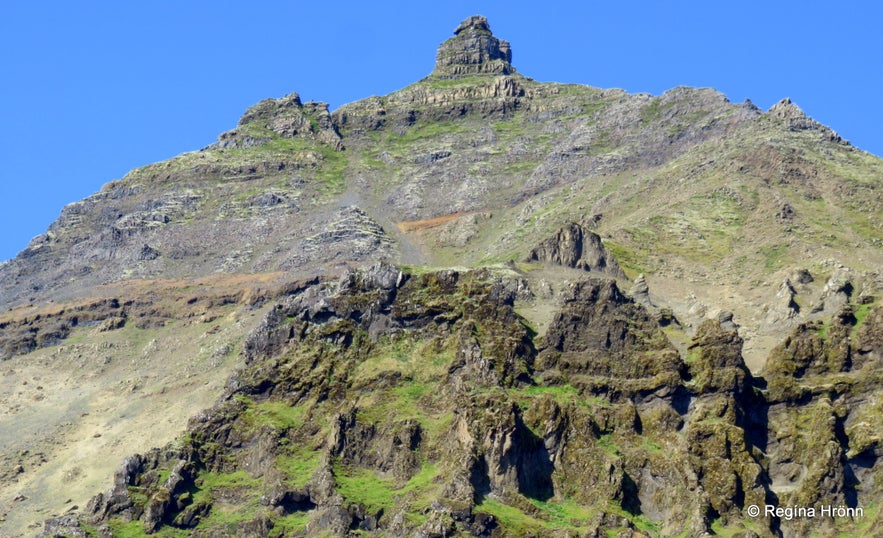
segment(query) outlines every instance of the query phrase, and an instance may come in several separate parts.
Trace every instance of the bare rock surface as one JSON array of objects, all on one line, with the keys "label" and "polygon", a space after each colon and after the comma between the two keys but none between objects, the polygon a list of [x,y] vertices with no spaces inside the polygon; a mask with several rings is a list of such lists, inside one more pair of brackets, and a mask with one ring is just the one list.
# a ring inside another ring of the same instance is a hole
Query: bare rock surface
[{"label": "bare rock surface", "polygon": [[459,77],[480,74],[489,74],[508,75],[515,72],[511,65],[512,53],[508,42],[497,39],[491,32],[487,19],[481,15],[472,16],[460,23],[454,32],[455,36],[446,41],[439,47],[433,76],[444,77]]},{"label": "bare rock surface", "polygon": [[575,223],[570,223],[557,231],[555,235],[549,238],[528,253],[527,261],[536,261],[561,265],[567,267],[605,273],[611,276],[624,278],[625,276],[616,261],[607,251],[598,235]]}]

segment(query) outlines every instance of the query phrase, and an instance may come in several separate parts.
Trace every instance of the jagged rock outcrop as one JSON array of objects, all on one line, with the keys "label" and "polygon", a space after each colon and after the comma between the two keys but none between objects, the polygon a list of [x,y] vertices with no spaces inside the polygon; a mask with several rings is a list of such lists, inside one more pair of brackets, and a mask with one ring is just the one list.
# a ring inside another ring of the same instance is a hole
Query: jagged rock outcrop
[{"label": "jagged rock outcrop", "polygon": [[[768,407],[759,414],[769,435],[760,446],[769,460],[768,469],[772,491],[779,505],[810,506],[842,506],[851,510],[864,509],[879,492],[873,484],[882,453],[879,435],[868,426],[880,422],[883,373],[880,360],[883,355],[883,325],[880,321],[883,308],[844,304],[830,322],[812,322],[799,325],[785,341],[774,350],[763,373],[768,385],[766,396]],[[795,537],[811,532],[834,534],[838,521],[825,518],[818,521],[814,519],[797,519],[786,527]],[[876,334],[875,344],[865,339],[868,334]],[[870,516],[864,511],[857,521]],[[853,308],[860,309],[861,314],[856,317]]]},{"label": "jagged rock outcrop", "polygon": [[571,223],[560,229],[552,236],[530,251],[526,260],[561,265],[567,267],[602,272],[614,277],[625,278],[625,275],[613,257],[605,248],[599,236],[579,224]]},{"label": "jagged rock outcrop", "polygon": [[555,375],[559,372],[569,377],[584,376],[588,379],[605,378],[602,384],[607,389],[627,394],[636,390],[654,390],[661,387],[671,388],[680,382],[682,363],[676,351],[662,334],[657,320],[644,309],[622,294],[613,281],[588,280],[575,283],[545,335],[546,348],[541,351],[539,358],[544,375]]},{"label": "jagged rock outcrop", "polygon": [[[649,518],[660,534],[707,534],[713,523],[740,529],[747,517],[760,536],[802,532],[805,523],[745,515],[748,506],[782,503],[855,503],[855,480],[869,480],[880,452],[879,438],[866,426],[879,406],[855,406],[879,393],[881,308],[863,314],[872,334],[833,331],[830,338],[853,340],[846,347],[861,351],[876,373],[825,388],[814,379],[837,372],[810,369],[800,378],[782,368],[769,372],[768,387],[748,371],[741,356],[742,340],[729,312],[702,324],[682,358],[666,337],[656,317],[619,291],[614,281],[589,279],[574,283],[538,349],[514,310],[514,286],[490,271],[444,271],[414,275],[387,264],[377,264],[333,281],[304,283],[270,311],[245,344],[245,368],[228,383],[226,395],[213,408],[191,419],[184,445],[129,458],[115,476],[114,489],[93,499],[81,520],[104,530],[131,519],[147,533],[168,527],[206,535],[274,536],[290,523],[307,535],[343,535],[354,528],[367,533],[505,535],[514,529],[507,513],[519,513],[530,532],[586,533],[634,528]],[[810,432],[783,425],[788,419],[816,424]],[[69,516],[46,527],[78,530]],[[549,508],[573,511],[573,517],[561,522]],[[797,392],[782,389],[794,383],[810,383]],[[235,526],[219,527],[229,514],[235,514]],[[844,313],[838,324],[857,323]]]},{"label": "jagged rock outcrop", "polygon": [[311,233],[296,243],[290,256],[282,262],[281,267],[285,269],[313,264],[319,264],[338,259],[357,261],[368,259],[387,259],[391,257],[394,243],[392,239],[380,225],[363,210],[356,206],[347,206],[339,209],[327,220],[316,226],[314,230],[306,230]]},{"label": "jagged rock outcrop", "polygon": [[848,304],[852,295],[855,290],[852,280],[853,276],[847,268],[838,268],[827,280],[817,303],[812,309],[812,313],[823,312],[828,314],[832,314],[844,305]]},{"label": "jagged rock outcrop", "polygon": [[[690,463],[696,475],[700,477],[700,497],[707,503],[706,509],[719,515],[726,523],[741,518],[743,509],[750,505],[765,506],[767,496],[762,460],[752,447],[752,439],[749,432],[753,409],[758,404],[753,395],[752,378],[741,356],[742,341],[730,316],[722,316],[723,320],[706,320],[699,328],[689,348],[689,375],[696,388],[696,399],[691,405],[693,411],[688,418],[684,433],[691,456]],[[766,526],[773,524],[770,517],[760,516]]]},{"label": "jagged rock outcrop", "polygon": [[333,122],[326,103],[311,102],[303,103],[296,92],[279,99],[267,99],[249,108],[240,119],[237,128],[220,135],[218,141],[207,149],[249,148],[268,144],[274,137],[293,138],[299,137],[321,141],[337,149],[342,149],[341,138]]},{"label": "jagged rock outcrop", "polygon": [[776,294],[775,299],[767,316],[767,322],[774,323],[778,321],[789,320],[797,316],[800,312],[800,308],[798,304],[795,300],[797,293],[790,279],[785,278]]},{"label": "jagged rock outcrop", "polygon": [[[777,347],[773,350],[764,370],[767,375],[790,386],[792,379],[799,379],[809,376],[814,377],[845,372],[858,371],[868,362],[873,363],[881,353],[880,327],[880,307],[872,308],[869,304],[855,305],[845,303],[828,321],[816,320],[801,324]],[[855,312],[860,310],[862,319],[860,327],[856,328],[859,322]]]},{"label": "jagged rock outcrop", "polygon": [[632,286],[629,291],[629,295],[637,302],[646,306],[653,306],[649,293],[649,287],[646,281],[646,276],[641,272],[635,279]]},{"label": "jagged rock outcrop", "polygon": [[43,530],[38,536],[38,538],[58,538],[62,537],[69,538],[87,538],[87,534],[82,528],[80,524],[80,519],[75,513],[47,520],[44,524]]},{"label": "jagged rock outcrop", "polygon": [[454,32],[455,36],[442,43],[438,49],[435,68],[432,75],[436,77],[460,77],[480,74],[507,75],[514,73],[514,69],[511,65],[512,54],[509,43],[493,36],[486,18],[482,16],[472,16],[460,23]]},{"label": "jagged rock outcrop", "polygon": [[793,131],[810,130],[818,131],[827,139],[833,142],[848,144],[836,132],[807,116],[806,113],[788,98],[784,98],[772,106],[767,112],[768,116],[784,123],[788,129]]}]

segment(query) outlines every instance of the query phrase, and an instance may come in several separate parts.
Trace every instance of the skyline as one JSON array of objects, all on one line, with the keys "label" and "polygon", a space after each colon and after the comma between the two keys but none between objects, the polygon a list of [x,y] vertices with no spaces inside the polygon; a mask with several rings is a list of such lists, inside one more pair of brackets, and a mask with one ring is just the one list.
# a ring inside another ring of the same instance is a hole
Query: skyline
[{"label": "skyline", "polygon": [[713,87],[737,103],[749,98],[764,110],[786,97],[859,148],[883,156],[883,143],[878,134],[883,112],[876,96],[880,83],[874,25],[883,9],[867,1],[836,6],[809,2],[782,2],[773,7],[757,2],[712,6],[699,2],[633,2],[627,7],[588,3],[523,8],[510,2],[456,2],[434,7],[430,17],[417,5],[388,1],[387,8],[343,2],[329,15],[326,7],[278,1],[248,7],[231,2],[157,2],[148,7],[120,5],[103,1],[76,6],[53,2],[33,5],[15,1],[0,27],[0,44],[10,53],[0,110],[6,122],[0,143],[3,171],[0,210],[4,232],[0,246],[0,262],[15,256],[35,236],[46,231],[65,205],[80,200],[135,168],[207,146],[234,126],[245,109],[261,100],[297,92],[304,99],[328,102],[332,110],[363,97],[388,94],[426,76],[433,68],[436,47],[449,36],[460,21],[475,13],[487,16],[494,34],[512,44],[514,66],[521,74],[543,82],[565,82],[658,95],[675,86]]}]

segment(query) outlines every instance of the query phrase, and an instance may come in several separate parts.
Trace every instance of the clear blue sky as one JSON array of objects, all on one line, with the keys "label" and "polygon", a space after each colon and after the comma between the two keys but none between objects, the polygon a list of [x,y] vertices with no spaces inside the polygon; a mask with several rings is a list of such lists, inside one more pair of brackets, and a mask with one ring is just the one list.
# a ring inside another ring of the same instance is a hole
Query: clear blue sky
[{"label": "clear blue sky", "polygon": [[812,116],[863,149],[883,156],[881,87],[883,83],[881,26],[883,10],[879,2],[750,1],[517,2],[422,2],[170,1],[128,2],[122,1],[6,0],[0,22],[0,118],[0,260],[11,258],[56,218],[64,205],[82,198],[131,169],[205,146],[234,125],[249,104],[296,91],[306,100],[326,101],[334,108],[363,97],[386,94],[425,76],[433,68],[435,49],[465,17],[478,13],[488,17],[494,34],[513,43],[513,63],[520,72],[539,81],[569,82],[658,94],[677,85],[716,87],[736,103],[749,98],[764,109],[787,95]]}]

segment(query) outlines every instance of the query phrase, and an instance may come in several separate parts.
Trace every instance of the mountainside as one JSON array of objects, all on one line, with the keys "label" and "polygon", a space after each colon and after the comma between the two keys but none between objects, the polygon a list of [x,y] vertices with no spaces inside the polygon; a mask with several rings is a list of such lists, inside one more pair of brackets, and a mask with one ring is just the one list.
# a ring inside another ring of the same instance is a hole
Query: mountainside
[{"label": "mountainside", "polygon": [[[0,416],[0,535],[33,535],[49,516],[43,536],[235,536],[360,535],[406,536],[785,535],[880,532],[883,496],[878,431],[882,411],[883,308],[877,298],[883,286],[883,160],[854,147],[785,98],[765,113],[749,102],[733,104],[715,90],[679,87],[658,96],[535,81],[514,70],[510,43],[495,38],[483,16],[467,18],[439,48],[431,75],[390,95],[365,99],[336,109],[291,95],[258,103],[211,146],[136,170],[63,210],[57,221],[14,259],[0,265],[0,371],[7,387]],[[802,517],[766,513],[766,506],[804,508]],[[850,518],[818,515],[826,507],[842,508]]]}]

